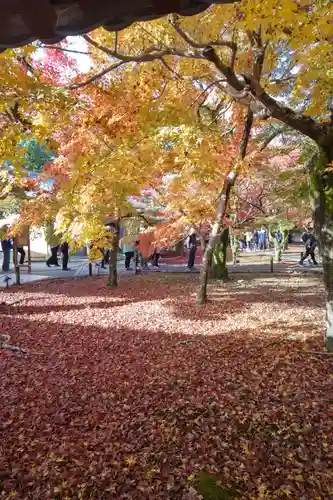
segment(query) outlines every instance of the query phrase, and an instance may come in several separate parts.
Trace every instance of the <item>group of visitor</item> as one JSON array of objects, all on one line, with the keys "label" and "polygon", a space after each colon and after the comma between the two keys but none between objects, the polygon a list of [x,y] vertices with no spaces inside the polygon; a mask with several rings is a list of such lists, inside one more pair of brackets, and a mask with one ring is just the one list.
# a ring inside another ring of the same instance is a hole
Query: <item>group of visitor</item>
[{"label": "group of visitor", "polygon": [[[134,270],[130,263],[133,261],[133,265],[138,270],[143,270],[148,269],[150,264],[154,268],[159,268],[159,261],[161,253],[161,248],[154,240],[155,236],[153,231],[148,231],[136,236],[135,240],[129,241],[126,237],[120,240],[120,250],[125,257],[125,270],[128,271]],[[188,249],[188,261],[187,268],[190,270],[194,269],[197,246],[197,235],[195,229],[191,228],[185,242]]]},{"label": "group of visitor", "polygon": [[[129,240],[125,238],[121,239],[119,244],[119,248],[125,258],[125,270],[130,272],[133,268],[131,266],[132,260],[135,268],[143,270],[149,268],[149,264],[154,268],[159,268],[159,262],[161,250],[154,240],[154,232],[147,231]],[[247,231],[240,240],[240,249],[251,251],[263,251],[269,248],[268,232],[263,226],[261,229],[253,231]],[[19,235],[15,239],[10,237],[3,237],[1,241],[1,247],[3,255],[2,269],[5,273],[10,271],[10,253],[13,248],[15,241],[15,248],[20,257],[17,264],[22,265],[24,264],[26,253]],[[47,267],[53,266],[60,267],[58,256],[60,251],[62,255],[62,270],[69,271],[68,265],[69,257],[69,246],[67,242],[60,244],[50,244],[51,255],[46,262]],[[307,230],[302,234],[301,239],[305,246],[305,252],[303,252],[300,262],[301,266],[307,258],[311,258],[313,264],[317,265],[315,254],[317,243],[316,239],[313,233]],[[196,230],[191,228],[185,240],[185,245],[188,250],[188,257],[187,268],[191,271],[194,267],[197,248],[198,243]],[[109,263],[110,255],[110,249],[99,248],[102,256],[101,264],[101,268],[105,269],[105,265]],[[281,231],[274,232],[274,237],[280,244],[283,237]]]},{"label": "group of visitor", "polygon": [[[258,230],[252,231],[246,231],[240,239],[240,250],[253,251],[266,251],[269,247],[269,242],[268,233],[266,229],[263,227]],[[282,234],[281,237],[282,239]]]},{"label": "group of visitor", "polygon": [[159,268],[159,262],[161,251],[160,247],[154,243],[154,232],[146,232],[136,236],[135,241],[126,241],[126,237],[120,240],[120,250],[125,257],[125,271],[132,271],[131,263],[133,260],[133,264],[137,270],[149,269],[149,264],[154,268]]}]

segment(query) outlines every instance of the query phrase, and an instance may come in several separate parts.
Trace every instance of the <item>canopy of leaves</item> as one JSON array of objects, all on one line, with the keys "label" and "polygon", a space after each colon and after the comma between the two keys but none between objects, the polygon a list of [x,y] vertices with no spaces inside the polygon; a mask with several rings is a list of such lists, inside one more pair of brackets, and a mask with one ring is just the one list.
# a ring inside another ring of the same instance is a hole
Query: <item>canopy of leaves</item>
[{"label": "canopy of leaves", "polygon": [[[330,71],[332,59],[332,26],[328,0],[317,2],[302,0],[266,0],[255,6],[248,0],[232,5],[215,6],[197,16],[182,19],[175,15],[143,24],[137,23],[116,35],[100,29],[84,37],[91,64],[90,74],[80,74],[80,65],[72,63],[63,44],[56,50],[46,49],[46,58],[36,57],[36,47],[12,50],[1,55],[2,64],[0,74],[2,122],[0,159],[9,159],[18,173],[27,159],[27,151],[18,152],[18,145],[34,136],[42,145],[48,141],[52,147],[56,146],[59,156],[40,178],[53,186],[42,197],[27,203],[26,218],[38,220],[57,216],[59,230],[85,240],[101,231],[106,217],[126,214],[133,209],[128,201],[128,196],[140,196],[142,189],[149,187],[162,188],[162,197],[169,214],[183,213],[185,204],[189,223],[205,211],[210,216],[221,178],[235,160],[235,155],[228,150],[228,142],[220,139],[233,128],[229,112],[232,101],[252,107],[256,115],[254,136],[265,126],[260,120],[267,117],[264,101],[253,87],[252,95],[245,88],[245,83],[256,77],[258,61],[262,59],[261,87],[273,97],[320,120],[327,120],[330,104]],[[162,180],[168,175],[171,179],[166,190]],[[35,156],[34,160],[39,164],[45,159]],[[206,50],[207,46],[211,46],[215,56]]]}]

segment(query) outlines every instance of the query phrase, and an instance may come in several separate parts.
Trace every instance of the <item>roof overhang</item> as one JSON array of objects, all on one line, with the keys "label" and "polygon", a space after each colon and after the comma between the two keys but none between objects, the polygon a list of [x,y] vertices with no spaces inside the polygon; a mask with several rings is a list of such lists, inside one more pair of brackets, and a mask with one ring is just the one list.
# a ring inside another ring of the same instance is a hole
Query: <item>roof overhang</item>
[{"label": "roof overhang", "polygon": [[136,21],[149,21],[171,13],[177,13],[184,16],[189,16],[200,13],[213,4],[221,4],[234,3],[236,0],[106,0],[20,0],[16,1],[10,0],[0,0],[0,52],[8,48],[24,46],[34,41],[39,40],[48,44],[53,44],[58,42],[70,35],[79,35],[93,30],[101,26],[109,31],[120,31]]}]

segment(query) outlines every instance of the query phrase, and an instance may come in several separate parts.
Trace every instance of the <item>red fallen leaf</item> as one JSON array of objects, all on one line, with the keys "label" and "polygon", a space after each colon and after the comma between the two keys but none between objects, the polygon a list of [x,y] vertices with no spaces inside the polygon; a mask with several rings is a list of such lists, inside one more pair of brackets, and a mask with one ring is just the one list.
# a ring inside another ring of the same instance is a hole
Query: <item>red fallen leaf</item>
[{"label": "red fallen leaf", "polygon": [[0,422],[11,423],[1,428],[0,470],[9,471],[5,484],[5,496],[15,491],[18,498],[52,500],[54,488],[61,488],[61,497],[98,499],[103,494],[111,499],[156,500],[199,500],[190,487],[201,470],[217,476],[220,487],[244,492],[244,498],[257,498],[260,485],[265,485],[265,495],[271,498],[289,494],[289,498],[330,498],[333,482],[329,469],[329,437],[332,429],[327,399],[332,379],[322,375],[332,371],[329,358],[309,355],[306,351],[319,350],[322,340],[321,285],[310,277],[258,278],[243,283],[242,288],[233,282],[223,286],[210,283],[211,302],[199,310],[194,303],[195,277],[156,276],[146,278],[124,279],[117,290],[106,289],[103,279],[49,281],[0,292],[0,298],[8,303],[0,312],[0,331],[10,331],[12,343],[42,354],[0,356]]}]

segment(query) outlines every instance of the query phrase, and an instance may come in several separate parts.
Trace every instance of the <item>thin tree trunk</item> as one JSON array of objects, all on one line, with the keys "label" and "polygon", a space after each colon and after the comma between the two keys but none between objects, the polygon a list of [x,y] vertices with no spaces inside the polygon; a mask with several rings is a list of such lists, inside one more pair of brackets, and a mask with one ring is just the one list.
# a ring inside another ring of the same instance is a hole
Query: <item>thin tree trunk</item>
[{"label": "thin tree trunk", "polygon": [[326,347],[329,352],[333,352],[333,194],[333,173],[328,166],[333,159],[333,149],[324,153],[322,151],[318,158],[309,165],[309,171],[310,191],[313,214],[314,228],[318,240],[320,253],[322,258],[325,290],[326,292]]},{"label": "thin tree trunk", "polygon": [[209,270],[212,259],[213,253],[217,240],[219,234],[222,227],[224,215],[225,215],[228,203],[231,188],[233,185],[237,176],[237,171],[232,171],[226,177],[219,203],[216,219],[212,227],[211,234],[203,256],[202,265],[199,278],[199,285],[197,293],[197,303],[200,304],[207,302],[207,286]]},{"label": "thin tree trunk", "polygon": [[232,258],[234,266],[235,265],[237,264],[239,255],[239,237],[236,235],[232,235],[231,240]]},{"label": "thin tree trunk", "polygon": [[119,219],[116,219],[114,230],[112,234],[112,239],[110,251],[109,266],[109,279],[108,286],[112,287],[116,287],[118,285],[117,262],[117,258],[119,243],[120,230],[120,226]]},{"label": "thin tree trunk", "polygon": [[278,241],[275,238],[274,246],[275,244],[275,261],[277,262],[281,262],[282,258],[283,243]]},{"label": "thin tree trunk", "polygon": [[200,233],[199,234],[200,244],[202,256],[204,254],[205,248],[205,240],[204,236]]},{"label": "thin tree trunk", "polygon": [[[226,177],[224,181],[223,188],[221,192],[215,220],[213,224],[209,240],[203,256],[202,265],[199,278],[199,283],[196,300],[199,305],[207,302],[207,285],[210,265],[211,265],[214,248],[217,242],[217,237],[220,233],[223,225],[223,222],[227,209],[231,190],[237,178],[238,170],[232,170]],[[249,109],[246,118],[240,150],[240,154],[241,160],[245,158],[253,121],[253,112]]]},{"label": "thin tree trunk", "polygon": [[210,277],[216,279],[224,281],[228,281],[228,271],[226,263],[227,259],[227,252],[229,241],[229,228],[225,227],[222,231],[220,242],[215,248],[213,252],[212,265],[210,271]]},{"label": "thin tree trunk", "polygon": [[183,256],[184,254],[184,244],[183,240],[181,240],[177,242],[175,246],[175,250],[176,256]]}]

